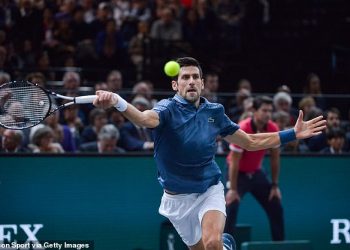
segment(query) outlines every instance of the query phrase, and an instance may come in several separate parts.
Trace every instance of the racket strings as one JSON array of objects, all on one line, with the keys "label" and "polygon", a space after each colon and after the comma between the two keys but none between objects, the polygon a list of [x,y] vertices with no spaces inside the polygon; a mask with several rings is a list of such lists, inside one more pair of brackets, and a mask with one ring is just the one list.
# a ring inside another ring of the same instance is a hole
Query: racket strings
[{"label": "racket strings", "polygon": [[34,85],[30,84],[26,82],[13,82],[3,87],[0,91],[0,102],[1,106],[0,123],[7,127],[12,128],[17,128],[19,129],[33,126],[41,122],[46,116],[50,108],[50,102],[49,97],[44,90]]}]

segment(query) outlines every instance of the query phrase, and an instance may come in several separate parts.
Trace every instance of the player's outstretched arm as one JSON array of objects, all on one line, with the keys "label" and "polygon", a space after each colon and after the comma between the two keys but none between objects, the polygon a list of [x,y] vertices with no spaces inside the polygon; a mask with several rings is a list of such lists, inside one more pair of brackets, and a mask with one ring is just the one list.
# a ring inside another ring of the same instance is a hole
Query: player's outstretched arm
[{"label": "player's outstretched arm", "polygon": [[133,123],[139,126],[142,126],[150,128],[156,128],[159,124],[159,117],[157,113],[151,110],[147,110],[142,112],[129,103],[126,102],[123,98],[116,94],[108,91],[104,91],[98,90],[100,91],[96,91],[97,98],[94,100],[93,104],[97,107],[106,109],[108,108],[115,107],[129,120]]},{"label": "player's outstretched arm", "polygon": [[285,143],[298,139],[305,139],[322,133],[322,132],[326,127],[326,121],[320,116],[308,121],[303,121],[303,112],[299,110],[299,116],[297,121],[293,129],[291,129],[273,133],[268,133],[248,134],[241,130],[240,129],[233,134],[225,137],[226,140],[230,142],[238,145],[247,150],[251,151],[264,149],[273,148]]}]

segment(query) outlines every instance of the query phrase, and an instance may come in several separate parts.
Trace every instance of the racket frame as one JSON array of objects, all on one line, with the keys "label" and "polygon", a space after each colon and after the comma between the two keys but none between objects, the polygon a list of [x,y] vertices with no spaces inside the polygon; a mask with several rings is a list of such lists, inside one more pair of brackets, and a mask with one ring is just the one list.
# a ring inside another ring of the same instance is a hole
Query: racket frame
[{"label": "racket frame", "polygon": [[[28,85],[32,85],[40,89],[47,95],[49,102],[49,107],[47,112],[40,121],[34,124],[22,128],[20,127],[10,127],[0,123],[0,127],[1,126],[8,129],[17,130],[22,130],[33,127],[39,124],[43,121],[49,116],[56,112],[57,111],[72,105],[75,104],[81,104],[92,103],[93,101],[97,96],[95,95],[91,95],[74,97],[70,97],[55,93],[56,92],[50,91],[39,85],[38,84],[23,80],[18,80],[20,81],[13,81],[6,83],[5,83],[0,86],[0,90],[3,86],[8,85],[12,83],[27,83]],[[66,100],[71,101],[66,103],[59,106],[52,110],[52,101],[51,96],[57,97]]]}]

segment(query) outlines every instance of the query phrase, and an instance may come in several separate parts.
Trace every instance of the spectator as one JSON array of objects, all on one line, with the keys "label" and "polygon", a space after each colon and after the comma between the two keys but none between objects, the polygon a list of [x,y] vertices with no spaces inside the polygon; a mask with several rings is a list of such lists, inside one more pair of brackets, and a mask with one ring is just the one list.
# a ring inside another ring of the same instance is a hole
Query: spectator
[{"label": "spectator", "polygon": [[106,111],[102,109],[95,108],[90,112],[89,117],[90,125],[84,128],[84,129],[81,134],[81,143],[91,142],[93,141],[97,141],[97,135],[103,126],[107,124],[107,115]]},{"label": "spectator", "polygon": [[251,83],[249,80],[245,79],[240,79],[237,86],[237,91],[235,94],[235,99],[228,99],[227,102],[228,112],[229,118],[233,121],[238,121],[243,113],[243,102],[246,98],[251,97],[252,89]]},{"label": "spectator", "polygon": [[44,88],[45,88],[46,83],[46,79],[44,75],[40,72],[35,72],[28,74],[26,77],[27,81],[32,82],[30,83],[34,83]]},{"label": "spectator", "polygon": [[74,96],[78,95],[81,82],[80,76],[79,74],[75,72],[69,71],[70,72],[66,72],[63,76],[63,86],[65,93],[65,95],[70,95]]},{"label": "spectator", "polygon": [[308,112],[308,114],[309,115],[305,116],[305,120],[310,120],[317,117],[318,116],[322,115],[323,113],[323,111],[319,108],[315,106],[313,108],[312,106]]},{"label": "spectator", "polygon": [[64,150],[60,144],[54,142],[54,135],[53,131],[50,127],[46,126],[44,126],[35,130],[32,137],[31,142],[28,146],[32,151],[34,153],[64,153]]},{"label": "spectator", "polygon": [[146,0],[131,0],[131,7],[124,19],[122,27],[122,31],[124,36],[127,41],[130,41],[131,37],[133,37],[137,32],[137,26],[139,22],[149,22],[151,19],[151,10],[148,6],[148,1]]},{"label": "spectator", "polygon": [[174,16],[174,14],[170,8],[166,7],[165,7],[161,10],[161,14],[160,19],[157,20],[152,24],[150,36],[154,39],[156,40],[171,41],[178,41],[182,39],[182,33],[181,24]]},{"label": "spectator", "polygon": [[344,153],[343,150],[344,145],[345,141],[345,133],[340,127],[329,128],[326,134],[327,139],[328,147],[325,148],[321,150],[321,153],[332,154],[340,154]]},{"label": "spectator", "polygon": [[96,83],[95,82],[94,89],[95,92],[99,90],[103,90],[108,91],[108,86],[106,82],[101,81]]},{"label": "spectator", "polygon": [[20,0],[18,3],[18,8],[15,9],[12,16],[14,25],[12,28],[12,37],[16,37],[16,41],[19,42],[26,40],[30,40],[36,48],[35,49],[39,48],[41,41],[40,31],[41,27],[41,10],[37,9],[34,5],[34,1],[28,0]]},{"label": "spectator", "polygon": [[221,37],[221,41],[227,42],[228,48],[233,49],[240,49],[240,28],[242,20],[244,13],[241,1],[221,0],[218,4],[216,12],[221,22],[221,30],[222,28]]},{"label": "spectator", "polygon": [[59,42],[54,38],[54,31],[56,23],[56,21],[54,18],[53,10],[49,8],[45,8],[43,11],[42,30],[42,31],[44,38],[42,43],[46,49],[51,49],[58,45]]},{"label": "spectator", "polygon": [[243,107],[243,110],[241,116],[240,116],[238,121],[240,122],[241,121],[253,116],[254,109],[253,105],[254,99],[253,97],[249,97],[245,99],[244,99],[242,107]]},{"label": "spectator", "polygon": [[236,98],[235,103],[233,104],[231,108],[229,108],[228,114],[231,120],[235,122],[238,122],[240,118],[244,111],[243,103],[245,99],[246,99],[252,96],[251,95],[250,91],[244,88],[242,88],[238,90],[235,96]]},{"label": "spectator", "polygon": [[317,74],[313,73],[311,73],[307,76],[306,81],[304,91],[305,94],[311,96],[315,99],[316,105],[318,107],[324,110],[327,108],[326,99],[322,96],[321,83],[320,78]]},{"label": "spectator", "polygon": [[114,125],[119,129],[121,129],[125,123],[125,118],[122,114],[122,113],[118,111],[118,110],[114,108],[111,108],[107,110],[109,123],[113,124]]},{"label": "spectator", "polygon": [[28,149],[24,147],[23,146],[24,135],[22,131],[20,130],[15,130],[5,129],[2,134],[1,143],[2,144],[0,153],[23,153],[28,152]]},{"label": "spectator", "polygon": [[151,48],[149,33],[149,23],[145,21],[140,21],[138,24],[138,32],[131,39],[129,43],[129,47],[128,52],[130,56],[132,62],[136,68],[136,75],[137,73],[136,79],[141,81],[142,77],[142,73],[144,69],[145,64],[149,64],[148,60],[145,59],[150,56]]},{"label": "spectator", "polygon": [[299,102],[299,109],[301,109],[304,113],[305,120],[309,115],[309,114],[316,106],[316,104],[314,98],[310,96],[305,96],[307,97],[303,97]]},{"label": "spectator", "polygon": [[[154,146],[153,138],[151,133],[149,129],[142,127],[137,126],[130,122],[126,122],[121,129],[121,139],[120,146],[129,151],[144,151],[153,150]],[[142,96],[136,96],[131,102],[138,110],[143,111],[150,109],[150,104],[148,100]]]},{"label": "spectator", "polygon": [[325,148],[328,147],[327,138],[327,133],[329,129],[338,128],[339,128],[340,124],[340,111],[336,108],[331,108],[325,112],[325,116],[327,123],[327,127],[325,132],[321,134],[307,140],[306,141],[310,151],[315,152],[319,152]]},{"label": "spectator", "polygon": [[76,150],[76,141],[74,135],[70,129],[67,125],[63,125],[59,123],[59,119],[60,113],[61,112],[57,111],[56,112],[48,117],[44,120],[44,124],[45,124],[51,128],[53,132],[53,141],[58,143],[61,145],[65,152],[75,152]]},{"label": "spectator", "polygon": [[209,73],[205,75],[204,80],[204,87],[207,91],[207,99],[211,102],[216,102],[223,103],[223,99],[222,101],[220,97],[219,99],[218,92],[217,94],[219,87],[219,78],[218,74],[214,73]]},{"label": "spectator", "polygon": [[109,91],[110,91],[114,93],[118,93],[122,90],[123,86],[123,78],[122,73],[118,70],[113,70],[108,73],[106,81],[107,85],[108,92]]},{"label": "spectator", "polygon": [[251,82],[247,79],[243,79],[245,78],[241,79],[238,83],[238,90],[242,89],[246,89],[250,92],[252,92],[252,86]]},{"label": "spectator", "polygon": [[20,47],[17,54],[18,56],[18,64],[19,68],[24,69],[31,69],[35,67],[36,65],[36,53],[34,50],[32,41],[28,39],[27,39],[20,42]]},{"label": "spectator", "polygon": [[10,74],[9,74],[6,72],[4,72],[0,71],[0,85],[1,85],[3,84],[11,81],[11,77]]},{"label": "spectator", "polygon": [[89,24],[95,20],[95,13],[94,4],[94,0],[81,0],[80,3],[84,13],[84,21],[88,24]]},{"label": "spectator", "polygon": [[112,19],[113,14],[111,6],[106,2],[100,2],[97,9],[95,18],[91,22],[87,21],[87,23],[90,23],[90,32],[89,37],[93,40],[96,38],[98,33],[103,31],[106,27],[107,21]]},{"label": "spectator", "polygon": [[272,120],[278,125],[279,129],[279,130],[283,130],[287,128],[290,124],[290,115],[286,112],[282,110],[281,110],[274,112],[272,115]]},{"label": "spectator", "polygon": [[291,88],[290,90],[289,86],[285,85],[282,85],[278,87],[277,92],[277,93],[280,92],[285,92],[289,94],[291,94]]},{"label": "spectator", "polygon": [[217,47],[218,38],[220,35],[221,31],[219,18],[215,12],[216,8],[212,6],[209,5],[212,4],[205,0],[199,0],[195,2],[193,2],[194,6],[193,6],[198,14],[199,21],[201,25],[201,26],[205,27],[205,38],[203,42],[205,43],[203,47],[201,48],[201,52],[206,52],[207,48],[210,48]]},{"label": "spectator", "polygon": [[98,140],[93,142],[83,143],[85,144],[80,145],[80,151],[83,152],[89,152],[108,153],[125,153],[125,150],[117,146],[117,145],[119,138],[119,132],[117,128],[113,125],[111,124],[105,124],[101,129],[98,134]]},{"label": "spectator", "polygon": [[153,90],[152,85],[145,81],[141,81],[137,83],[136,83],[133,88],[132,91],[132,95],[135,99],[136,96],[141,96],[145,98],[146,98],[149,103],[146,105],[151,105],[146,109],[148,109],[154,106],[154,104],[158,101],[154,99],[153,98]]},{"label": "spectator", "polygon": [[297,114],[298,114],[297,110],[294,109],[292,105],[292,100],[291,95],[285,92],[279,92],[275,94],[273,98],[273,102],[275,111],[280,111],[280,110],[284,111],[289,114],[290,118],[290,120],[289,124],[294,124],[297,118]]},{"label": "spectator", "polygon": [[80,6],[79,6],[74,10],[73,14],[73,18],[71,24],[73,35],[72,33],[74,45],[75,44],[76,45],[80,42],[85,40],[90,39],[89,34],[89,26],[87,22],[85,22],[84,17],[84,9]]},{"label": "spectator", "polygon": [[37,59],[37,72],[40,72],[44,74],[47,81],[48,80],[55,80],[56,78],[56,73],[50,68],[52,67],[51,60],[47,51],[41,51],[38,56]]},{"label": "spectator", "polygon": [[184,39],[186,41],[191,45],[194,50],[198,49],[202,49],[206,48],[207,45],[208,47],[208,35],[204,25],[199,18],[199,15],[195,8],[190,8],[186,10],[185,9],[184,19],[182,22],[182,27]]},{"label": "spectator", "polygon": [[[271,160],[271,183],[262,169],[262,161],[266,150],[254,151],[247,151],[236,145],[230,144],[231,151],[227,158],[229,182],[227,186],[228,190],[226,194],[227,210],[227,217],[224,232],[235,235],[234,231],[236,224],[239,205],[243,196],[247,193],[251,193],[254,197],[264,209],[268,216],[270,223],[272,239],[276,241],[284,240],[284,224],[283,209],[281,203],[281,193],[279,188],[280,148],[274,148],[270,150]],[[253,117],[242,121],[239,124],[242,130],[249,134],[268,132],[275,132],[279,131],[277,125],[270,120],[272,115],[273,107],[271,98],[262,96],[254,99],[254,112]]]},{"label": "spectator", "polygon": [[80,136],[84,128],[84,123],[79,115],[79,106],[77,105],[72,105],[63,109],[62,114],[63,112],[62,118],[61,116],[62,122],[62,124],[68,126],[73,136],[76,147],[78,147],[80,143]]},{"label": "spectator", "polygon": [[[71,22],[72,16],[68,13],[60,12],[55,15],[55,20],[57,25],[54,26],[53,33],[53,38],[58,42],[58,46],[60,46],[56,49],[65,50],[68,48],[72,48],[73,47],[75,43],[73,39],[74,39],[72,26],[71,27]],[[60,56],[61,58],[61,55],[57,55]]]},{"label": "spectator", "polygon": [[123,22],[126,18],[130,11],[130,1],[124,0],[113,0],[115,1],[111,1],[111,6],[113,10],[113,17],[115,20],[118,28],[121,28],[123,24]]},{"label": "spectator", "polygon": [[125,44],[123,37],[121,33],[117,28],[114,19],[108,19],[106,21],[104,29],[97,34],[96,41],[96,50],[100,58],[100,66],[104,68],[120,68],[125,65],[126,57]]}]

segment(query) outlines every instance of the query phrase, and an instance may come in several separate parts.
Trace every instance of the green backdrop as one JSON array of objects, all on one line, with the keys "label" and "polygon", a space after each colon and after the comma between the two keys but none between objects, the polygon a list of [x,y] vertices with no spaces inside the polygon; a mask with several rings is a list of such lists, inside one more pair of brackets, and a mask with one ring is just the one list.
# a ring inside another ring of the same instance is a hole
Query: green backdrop
[{"label": "green backdrop", "polygon": [[[157,213],[162,191],[157,181],[154,161],[151,156],[139,156],[119,157],[98,155],[94,156],[0,156],[0,238],[9,237],[13,240],[27,240],[26,235],[20,225],[29,225],[34,232],[34,224],[43,224],[35,236],[39,241],[54,240],[94,240],[96,250],[108,250],[159,249],[160,227],[164,218]],[[286,222],[286,236],[288,240],[310,240],[315,250],[338,249],[350,249],[350,242],[346,243],[345,223],[340,223],[338,228],[343,229],[343,234],[339,234],[340,244],[330,244],[333,237],[333,228],[332,219],[342,219],[350,223],[350,198],[349,193],[350,157],[307,157],[283,156],[280,181]],[[248,195],[243,199],[239,214],[239,223],[250,224],[252,228],[252,240],[270,240],[269,228],[266,216],[260,206]],[[216,157],[220,166],[224,168],[224,157]],[[263,164],[268,167],[268,158]]]}]

